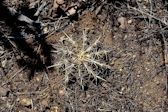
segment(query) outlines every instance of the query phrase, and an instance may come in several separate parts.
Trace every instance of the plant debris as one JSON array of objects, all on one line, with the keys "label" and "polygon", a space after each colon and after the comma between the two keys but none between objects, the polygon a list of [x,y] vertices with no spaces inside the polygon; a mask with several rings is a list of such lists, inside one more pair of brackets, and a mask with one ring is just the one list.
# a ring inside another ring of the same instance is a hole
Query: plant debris
[{"label": "plant debris", "polygon": [[167,43],[167,24],[168,14],[167,7],[167,1],[163,0],[157,0],[155,1],[147,0],[70,0],[0,0],[1,15],[0,20],[0,66],[0,112],[16,112],[21,111],[28,112],[32,111],[49,112],[79,112],[84,111],[123,112],[151,112],[168,111],[167,107],[168,103],[167,95],[168,93],[168,68],[167,64],[168,60]]}]

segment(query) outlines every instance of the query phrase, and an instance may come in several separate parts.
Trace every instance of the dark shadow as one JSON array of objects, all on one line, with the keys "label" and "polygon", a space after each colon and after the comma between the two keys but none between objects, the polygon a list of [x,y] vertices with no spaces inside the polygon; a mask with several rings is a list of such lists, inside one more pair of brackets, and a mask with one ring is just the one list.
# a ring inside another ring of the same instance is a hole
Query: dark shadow
[{"label": "dark shadow", "polygon": [[[27,69],[28,67],[31,71],[31,73],[29,75],[29,79],[33,78],[35,71],[44,70],[47,68],[45,67],[51,65],[51,60],[50,51],[52,47],[52,46],[46,43],[44,38],[45,38],[46,35],[43,35],[37,38],[36,36],[36,40],[41,47],[40,49],[40,53],[34,51],[34,47],[38,47],[36,46],[32,46],[32,45],[27,43],[25,39],[15,40],[12,41],[15,42],[18,48],[18,49],[22,51],[24,55],[24,57],[22,57],[19,61],[18,59],[18,64],[22,66],[23,66],[27,65]],[[41,58],[42,56],[43,58],[43,59]]]},{"label": "dark shadow", "polygon": [[[30,74],[28,74],[29,79],[32,79],[34,75],[35,71],[41,71],[46,70],[46,66],[52,65],[51,64],[51,57],[50,52],[52,48],[52,46],[47,43],[46,44],[45,37],[47,36],[46,34],[42,34],[41,31],[40,26],[37,25],[39,24],[33,25],[31,26],[24,22],[20,22],[17,18],[19,15],[18,13],[14,15],[11,15],[7,7],[7,6],[2,5],[2,1],[0,1],[0,11],[5,15],[0,17],[0,21],[4,21],[5,19],[5,25],[0,28],[0,43],[4,46],[6,50],[15,52],[14,53],[15,57],[19,57],[21,58],[16,58],[19,66],[24,66],[31,71]],[[9,35],[15,37],[23,37],[21,33],[21,30],[25,29],[25,33],[34,35],[34,37],[29,37],[27,38],[31,38],[32,42],[28,42],[27,39],[23,38],[17,39],[19,38],[10,39],[5,36],[3,30],[1,30],[5,27],[6,29],[6,25],[10,33]],[[39,50],[35,50],[35,48],[39,48]],[[13,42],[16,46],[12,45]],[[19,27],[22,26],[22,28]],[[35,43],[37,44],[32,44]]]},{"label": "dark shadow", "polygon": [[[41,47],[40,49],[40,53],[34,51],[34,47],[36,47],[37,46],[32,46],[32,45],[27,43],[25,39],[14,39],[10,41],[14,42],[17,46],[17,49],[14,47],[7,38],[4,37],[0,39],[0,40],[8,51],[13,51],[11,50],[15,49],[17,50],[14,50],[14,52],[15,57],[20,57],[20,59],[17,59],[17,62],[19,66],[27,66],[27,70],[28,68],[31,72],[32,73],[28,74],[29,79],[32,79],[34,75],[35,71],[39,71],[46,70],[46,66],[52,65],[51,64],[51,57],[50,52],[52,48],[52,46],[45,42],[45,39],[44,39],[46,35],[41,35],[43,36],[38,37],[38,39],[36,39],[36,40]],[[19,49],[19,52],[23,53],[23,57],[21,54],[19,54],[16,52],[15,51],[18,51]],[[43,58],[43,59],[41,58],[42,56]]]}]

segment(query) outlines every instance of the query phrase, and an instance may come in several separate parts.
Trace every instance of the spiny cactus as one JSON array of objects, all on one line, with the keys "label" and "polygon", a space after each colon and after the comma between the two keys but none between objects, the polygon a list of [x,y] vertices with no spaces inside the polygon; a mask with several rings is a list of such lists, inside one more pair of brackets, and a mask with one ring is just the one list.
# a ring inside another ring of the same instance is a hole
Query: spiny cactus
[{"label": "spiny cactus", "polygon": [[101,70],[105,70],[111,68],[111,67],[108,63],[107,59],[107,55],[109,51],[100,48],[101,43],[100,40],[101,36],[100,36],[93,42],[88,42],[90,41],[86,34],[84,30],[83,31],[83,36],[79,38],[76,40],[73,38],[69,36],[63,30],[63,32],[65,36],[61,37],[59,41],[56,45],[55,48],[56,50],[51,52],[55,53],[56,60],[56,64],[52,65],[53,66],[48,66],[48,68],[55,67],[59,70],[60,70],[61,74],[64,74],[65,76],[65,82],[68,82],[71,76],[75,77],[77,81],[81,85],[83,85],[83,81],[84,81],[86,77],[89,78],[94,78],[95,80],[100,79],[104,81],[107,81],[99,76],[100,72],[104,72]]}]

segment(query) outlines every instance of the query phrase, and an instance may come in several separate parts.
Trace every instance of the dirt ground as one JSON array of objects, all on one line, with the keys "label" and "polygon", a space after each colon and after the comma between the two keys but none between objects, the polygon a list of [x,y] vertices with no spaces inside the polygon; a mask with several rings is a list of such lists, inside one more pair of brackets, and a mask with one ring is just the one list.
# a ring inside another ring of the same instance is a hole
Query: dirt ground
[{"label": "dirt ground", "polygon": [[[17,22],[14,27],[7,24],[1,24],[1,29],[3,32],[0,42],[0,112],[168,112],[168,100],[167,96],[168,92],[168,42],[167,35],[168,37],[168,16],[168,2],[161,0],[5,0],[3,4],[7,6],[12,7],[20,13],[24,14],[33,20],[42,22],[44,25],[39,28],[29,25],[23,25]],[[3,37],[6,35],[11,35],[15,36],[17,31],[22,32],[21,34],[28,38],[20,39],[12,39]]]}]

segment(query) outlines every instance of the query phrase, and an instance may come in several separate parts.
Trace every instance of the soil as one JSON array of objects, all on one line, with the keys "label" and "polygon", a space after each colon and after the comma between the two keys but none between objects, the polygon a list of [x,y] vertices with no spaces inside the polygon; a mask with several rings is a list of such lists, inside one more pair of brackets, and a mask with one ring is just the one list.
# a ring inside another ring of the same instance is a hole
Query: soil
[{"label": "soil", "polygon": [[[168,92],[167,67],[168,58],[167,29],[167,11],[168,2],[161,0],[117,0],[113,1],[107,0],[49,0],[5,0],[3,4],[7,6],[12,7],[20,13],[24,14],[33,20],[42,22],[44,25],[39,28],[26,24],[19,23],[14,21],[16,27],[6,24],[2,24],[0,29],[4,32],[0,41],[0,93],[0,112],[88,112],[168,112],[168,101],[167,96]],[[4,35],[16,35],[15,27],[27,38],[21,39],[15,39],[5,38]],[[39,11],[35,18],[33,15]]]}]

